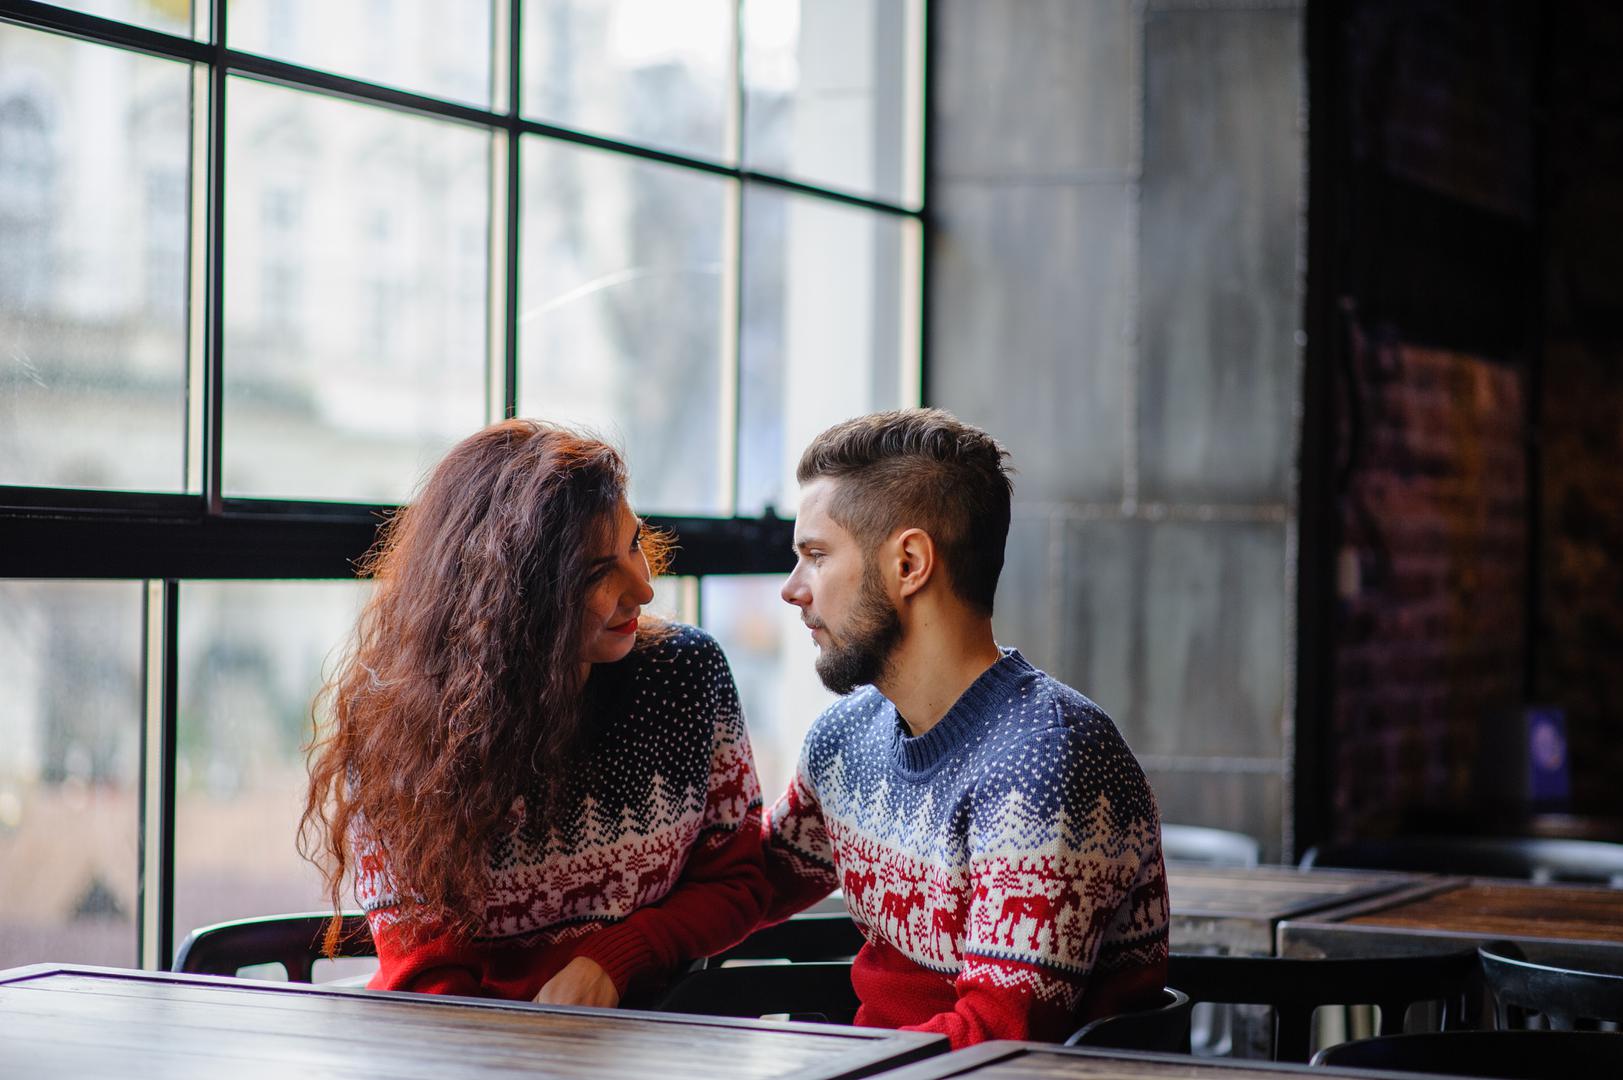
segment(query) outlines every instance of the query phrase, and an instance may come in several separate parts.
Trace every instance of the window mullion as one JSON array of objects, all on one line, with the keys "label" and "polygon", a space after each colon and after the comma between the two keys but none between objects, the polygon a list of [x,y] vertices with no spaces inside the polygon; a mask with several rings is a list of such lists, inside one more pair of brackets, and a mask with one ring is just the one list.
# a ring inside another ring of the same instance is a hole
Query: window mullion
[{"label": "window mullion", "polygon": [[227,0],[212,0],[213,54],[210,69],[208,156],[207,299],[207,345],[202,388],[202,488],[207,514],[216,515],[223,513],[223,412],[225,240],[227,49]]},{"label": "window mullion", "polygon": [[138,965],[146,970],[168,970],[174,951],[174,890],[175,780],[178,720],[178,581],[172,580],[147,580],[143,596],[143,714],[141,750]]},{"label": "window mullion", "polygon": [[508,0],[507,68],[508,88],[507,95],[505,234],[504,240],[505,272],[503,281],[505,308],[504,333],[503,416],[512,417],[518,415],[519,389],[519,340],[520,274],[522,129],[521,125],[523,0]]}]

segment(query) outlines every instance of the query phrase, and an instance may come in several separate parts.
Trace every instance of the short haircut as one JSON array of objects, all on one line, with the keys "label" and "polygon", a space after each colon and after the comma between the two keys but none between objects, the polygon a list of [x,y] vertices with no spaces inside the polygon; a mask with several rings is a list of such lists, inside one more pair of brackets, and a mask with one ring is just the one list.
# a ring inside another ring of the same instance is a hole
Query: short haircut
[{"label": "short haircut", "polygon": [[802,454],[796,476],[802,486],[822,477],[839,481],[829,512],[836,522],[852,534],[869,554],[899,529],[917,527],[928,533],[940,552],[950,586],[957,596],[989,616],[1004,560],[1012,492],[1008,452],[992,437],[941,409],[903,409],[856,417],[831,427],[815,438]]}]

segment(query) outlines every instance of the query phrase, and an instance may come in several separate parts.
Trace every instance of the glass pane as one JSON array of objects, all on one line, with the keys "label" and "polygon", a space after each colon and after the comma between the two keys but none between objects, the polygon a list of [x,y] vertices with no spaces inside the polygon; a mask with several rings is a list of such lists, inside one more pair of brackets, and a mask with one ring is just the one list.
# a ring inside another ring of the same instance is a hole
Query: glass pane
[{"label": "glass pane", "polygon": [[[192,36],[192,6],[189,0],[78,0],[78,2],[63,2],[61,6],[98,16],[182,36]],[[234,5],[231,16],[235,18],[236,9]]]},{"label": "glass pane", "polygon": [[318,872],[296,853],[295,838],[306,788],[303,746],[310,735],[311,705],[327,664],[342,648],[371,589],[363,582],[188,582],[181,585],[178,671],[180,702],[177,773],[175,941],[197,926],[246,916],[326,909]]},{"label": "glass pane", "polygon": [[190,72],[187,66],[0,23],[0,484],[180,491],[185,481],[186,285]]},{"label": "glass pane", "polygon": [[655,578],[652,583],[654,597],[645,609],[662,618],[692,624],[697,623],[698,578],[667,575]]},{"label": "glass pane", "polygon": [[917,62],[922,21],[918,0],[744,0],[744,159],[747,167],[911,206],[919,202],[921,143],[919,132],[922,67]]},{"label": "glass pane", "polygon": [[529,0],[524,9],[524,113],[539,121],[712,159],[731,159],[729,124],[734,0]]},{"label": "glass pane", "polygon": [[224,486],[231,495],[402,502],[419,476],[455,441],[483,425],[485,416],[489,215],[490,135],[466,128],[235,78],[229,90],[224,461]]},{"label": "glass pane", "polygon": [[136,964],[142,701],[142,605],[140,584],[125,582],[48,582],[0,581],[0,969],[49,961],[130,967]]},{"label": "glass pane", "polygon": [[521,281],[519,402],[522,414],[591,427],[626,449],[634,504],[642,512],[715,514],[730,509],[722,475],[726,417],[722,412],[724,318],[726,307],[724,225],[731,180],[542,139],[525,141]]},{"label": "glass pane", "polygon": [[765,799],[770,802],[783,793],[792,777],[806,732],[814,718],[837,699],[822,684],[813,669],[817,651],[795,608],[780,598],[784,575],[710,576],[701,579],[703,624],[725,651],[739,690]]},{"label": "glass pane", "polygon": [[917,297],[906,272],[910,247],[918,244],[912,220],[754,186],[747,188],[744,207],[743,310],[740,349],[739,514],[756,514],[769,504],[786,517],[799,502],[793,474],[802,449],[825,427],[854,415],[916,403],[918,388],[907,352],[915,351],[909,313]]},{"label": "glass pane", "polygon": [[415,0],[233,0],[228,26],[231,47],[402,89],[482,106],[491,104],[492,5],[488,2],[456,4],[453,17],[444,5]]}]

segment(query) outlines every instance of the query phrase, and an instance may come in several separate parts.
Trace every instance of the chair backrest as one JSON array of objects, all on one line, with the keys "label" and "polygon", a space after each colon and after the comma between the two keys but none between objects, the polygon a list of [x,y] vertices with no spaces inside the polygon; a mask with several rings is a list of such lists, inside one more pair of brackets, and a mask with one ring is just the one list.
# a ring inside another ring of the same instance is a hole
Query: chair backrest
[{"label": "chair backrest", "polygon": [[[325,957],[324,942],[332,913],[300,913],[251,918],[206,926],[192,931],[177,951],[174,967],[177,972],[234,976],[243,968],[272,963],[282,964],[289,981],[309,983],[314,962]],[[377,955],[364,916],[357,912],[345,912],[339,942],[338,958],[364,957]]]},{"label": "chair backrest", "polygon": [[1623,1035],[1611,1032],[1526,1031],[1449,1031],[1370,1037],[1329,1047],[1314,1055],[1313,1066],[1390,1070],[1515,1080],[1543,1080],[1550,1077],[1615,1077],[1623,1075]]},{"label": "chair backrest", "polygon": [[1191,1048],[1191,1001],[1187,995],[1175,989],[1165,987],[1161,992],[1161,1001],[1153,1007],[1098,1018],[1081,1027],[1065,1041],[1065,1045],[1176,1053],[1189,1053]]},{"label": "chair backrest", "polygon": [[1401,1033],[1409,1005],[1436,1000],[1444,1005],[1444,1027],[1457,1023],[1467,991],[1476,977],[1478,964],[1474,950],[1443,954],[1356,959],[1309,959],[1172,954],[1166,982],[1195,1001],[1272,1006],[1275,1018],[1274,1056],[1276,1060],[1306,1062],[1310,1048],[1314,1009],[1327,1005],[1377,1005],[1381,1013],[1381,1034]]},{"label": "chair backrest", "polygon": [[1365,869],[1383,869],[1516,878],[1537,881],[1557,881],[1623,885],[1623,844],[1594,841],[1529,837],[1407,836],[1367,840],[1309,849],[1300,865]]},{"label": "chair backrest", "polygon": [[1252,867],[1259,864],[1261,848],[1259,840],[1243,833],[1206,827],[1162,823],[1162,840],[1163,854],[1167,860],[1230,867]]},{"label": "chair backrest", "polygon": [[1585,1021],[1623,1022],[1623,973],[1595,970],[1595,963],[1543,954],[1538,961],[1529,960],[1518,946],[1507,942],[1497,942],[1478,949],[1485,982],[1495,998],[1498,1026],[1508,1028],[1527,1026],[1527,1013],[1541,1014],[1551,1029],[1568,1030]]},{"label": "chair backrest", "polygon": [[747,1018],[785,1014],[794,1019],[824,1020],[837,1023],[850,1023],[861,1003],[851,984],[851,964],[815,962],[711,968],[696,971],[679,980],[652,1006],[660,1011]]},{"label": "chair backrest", "polygon": [[803,912],[779,923],[758,930],[736,946],[711,958],[710,967],[731,960],[781,959],[795,962],[851,960],[867,940],[846,911],[835,912]]}]

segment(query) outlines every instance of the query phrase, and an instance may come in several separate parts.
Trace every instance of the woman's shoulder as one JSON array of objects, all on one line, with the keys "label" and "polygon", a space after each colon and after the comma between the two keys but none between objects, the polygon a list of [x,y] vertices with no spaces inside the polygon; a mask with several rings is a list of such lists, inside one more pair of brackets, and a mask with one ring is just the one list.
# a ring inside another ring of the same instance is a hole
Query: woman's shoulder
[{"label": "woman's shoulder", "polygon": [[674,621],[663,621],[650,628],[647,636],[635,653],[644,665],[678,669],[678,673],[698,677],[707,674],[728,673],[727,661],[721,647],[709,633],[698,627]]}]

